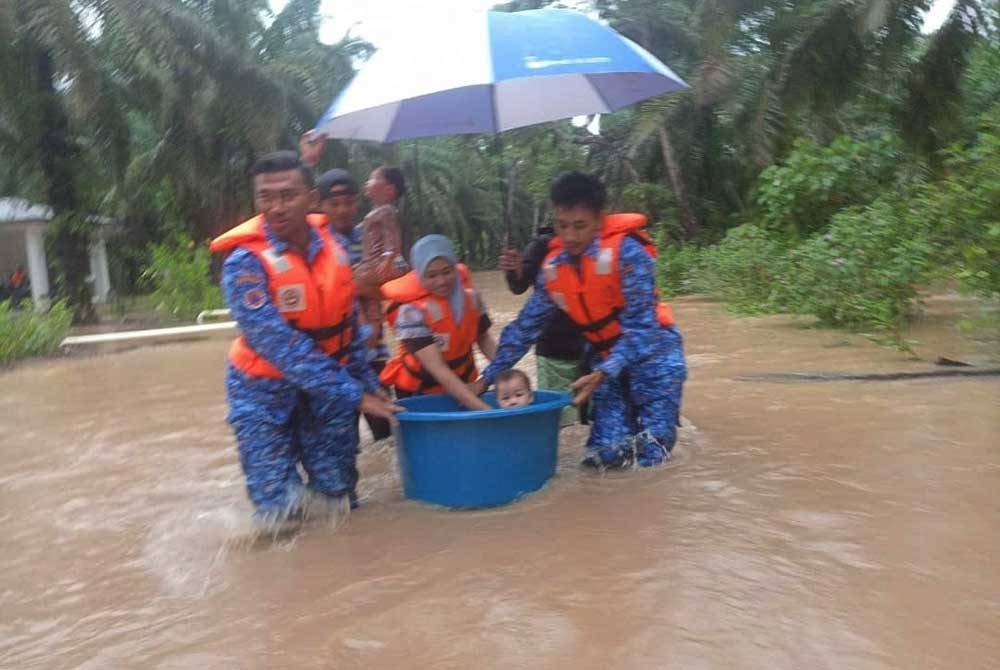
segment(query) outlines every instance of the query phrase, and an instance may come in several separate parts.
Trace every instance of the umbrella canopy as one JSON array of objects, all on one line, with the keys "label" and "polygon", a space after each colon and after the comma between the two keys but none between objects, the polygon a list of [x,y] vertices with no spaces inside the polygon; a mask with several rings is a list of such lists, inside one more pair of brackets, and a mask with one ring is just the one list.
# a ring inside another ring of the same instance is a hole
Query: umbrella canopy
[{"label": "umbrella canopy", "polygon": [[606,26],[574,10],[546,9],[512,13],[492,12],[448,18],[435,33],[423,32],[379,50],[322,116],[315,130],[329,137],[389,142],[418,137],[453,134],[496,132],[581,115],[613,111],[648,98],[688,86],[675,73],[641,47]]}]

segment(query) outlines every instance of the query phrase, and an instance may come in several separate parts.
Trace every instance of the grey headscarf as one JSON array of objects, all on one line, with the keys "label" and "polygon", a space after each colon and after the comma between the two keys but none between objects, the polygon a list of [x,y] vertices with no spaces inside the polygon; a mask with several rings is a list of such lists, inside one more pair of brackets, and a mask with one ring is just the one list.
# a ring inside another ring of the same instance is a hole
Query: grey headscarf
[{"label": "grey headscarf", "polygon": [[[445,258],[454,268],[458,262],[452,242],[447,237],[437,234],[432,234],[419,239],[413,246],[411,252],[411,265],[422,282],[428,265],[437,258]],[[460,322],[463,316],[465,303],[464,289],[460,278],[456,277],[456,281],[449,297],[449,303],[453,318],[456,322]]]}]

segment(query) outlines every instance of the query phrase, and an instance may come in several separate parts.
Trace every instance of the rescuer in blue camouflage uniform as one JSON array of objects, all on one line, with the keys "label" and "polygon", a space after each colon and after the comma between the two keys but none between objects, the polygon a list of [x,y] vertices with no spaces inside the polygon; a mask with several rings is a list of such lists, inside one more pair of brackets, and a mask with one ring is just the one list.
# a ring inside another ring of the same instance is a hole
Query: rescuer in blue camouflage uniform
[{"label": "rescuer in blue camouflage uniform", "polygon": [[[226,381],[230,422],[234,428],[249,496],[261,520],[280,520],[302,511],[307,486],[321,501],[349,496],[353,505],[356,500],[358,434],[356,412],[360,410],[391,420],[398,408],[391,403],[365,359],[364,341],[355,327],[356,317],[347,254],[322,229],[325,218],[310,222],[306,214],[317,204],[310,171],[302,166],[293,152],[276,152],[261,158],[252,170],[255,205],[260,214],[214,240],[213,251],[230,251],[222,270],[222,291],[242,334],[230,350]],[[297,468],[301,464],[309,479],[304,487]],[[335,312],[341,315],[335,324],[326,322]]]},{"label": "rescuer in blue camouflage uniform", "polygon": [[[651,466],[665,461],[675,442],[683,384],[687,374],[681,335],[670,319],[663,317],[655,286],[655,259],[650,253],[648,239],[637,233],[606,236],[611,218],[605,215],[605,187],[594,177],[573,172],[560,174],[553,183],[550,194],[554,209],[554,227],[562,247],[549,253],[536,280],[535,291],[515,320],[503,330],[496,357],[476,384],[477,392],[492,384],[499,373],[513,366],[536,340],[555,311],[562,308],[581,327],[596,355],[592,372],[573,382],[574,404],[578,405],[593,397],[593,422],[584,465],[599,467]],[[586,301],[599,302],[608,293],[619,295],[620,302],[606,297],[608,318],[590,319]],[[574,281],[579,281],[574,292],[553,289]],[[601,267],[612,258],[617,258],[617,267]],[[602,340],[598,335],[603,331],[613,335]],[[598,288],[593,278],[606,282]]]}]

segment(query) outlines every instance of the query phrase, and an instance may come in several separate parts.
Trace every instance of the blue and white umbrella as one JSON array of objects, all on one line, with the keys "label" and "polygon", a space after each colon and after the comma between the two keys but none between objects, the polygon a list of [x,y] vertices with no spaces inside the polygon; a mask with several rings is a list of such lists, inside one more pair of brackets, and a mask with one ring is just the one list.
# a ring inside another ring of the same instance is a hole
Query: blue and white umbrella
[{"label": "blue and white umbrella", "polygon": [[472,133],[494,133],[548,121],[617,110],[644,99],[688,87],[674,72],[644,49],[607,26],[573,10],[547,9],[511,13],[493,12],[447,18],[436,33],[421,32],[378,50],[320,119],[315,130],[328,137],[389,142],[418,137]]}]

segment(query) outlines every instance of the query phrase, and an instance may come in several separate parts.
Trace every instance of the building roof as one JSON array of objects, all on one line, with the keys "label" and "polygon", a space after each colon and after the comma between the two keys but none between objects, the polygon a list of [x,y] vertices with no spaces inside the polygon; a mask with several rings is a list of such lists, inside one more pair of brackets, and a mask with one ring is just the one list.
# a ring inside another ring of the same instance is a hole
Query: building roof
[{"label": "building roof", "polygon": [[[48,223],[53,217],[51,208],[45,205],[33,203],[22,198],[12,197],[2,197],[0,201],[0,225],[6,224],[35,223],[39,222]],[[106,217],[93,217],[93,220],[105,225],[112,225],[120,222],[112,218]]]},{"label": "building roof", "polygon": [[51,208],[33,203],[21,198],[7,197],[0,199],[0,224],[7,223],[49,222],[52,217]]}]

